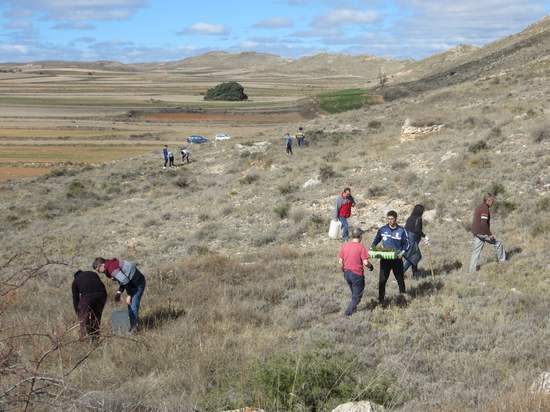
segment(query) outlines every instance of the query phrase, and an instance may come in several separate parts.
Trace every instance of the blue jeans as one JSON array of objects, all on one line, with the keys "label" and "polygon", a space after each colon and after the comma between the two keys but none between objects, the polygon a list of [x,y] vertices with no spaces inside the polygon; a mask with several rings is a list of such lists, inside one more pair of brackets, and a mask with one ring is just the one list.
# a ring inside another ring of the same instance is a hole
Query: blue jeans
[{"label": "blue jeans", "polygon": [[345,241],[349,240],[349,230],[347,218],[343,217],[340,217],[338,218],[341,224],[342,230],[342,239]]},{"label": "blue jeans", "polygon": [[131,302],[129,306],[128,304],[128,309],[131,329],[134,329],[138,327],[139,320],[138,315],[139,317],[139,311],[141,299],[144,292],[145,287],[146,283],[144,278],[143,281],[139,283],[136,287],[132,289],[127,291],[131,298]]},{"label": "blue jeans", "polygon": [[349,287],[352,294],[352,298],[345,312],[345,315],[348,316],[352,315],[356,310],[357,306],[361,300],[364,290],[365,285],[365,281],[364,276],[360,276],[350,271],[344,271],[344,277]]}]

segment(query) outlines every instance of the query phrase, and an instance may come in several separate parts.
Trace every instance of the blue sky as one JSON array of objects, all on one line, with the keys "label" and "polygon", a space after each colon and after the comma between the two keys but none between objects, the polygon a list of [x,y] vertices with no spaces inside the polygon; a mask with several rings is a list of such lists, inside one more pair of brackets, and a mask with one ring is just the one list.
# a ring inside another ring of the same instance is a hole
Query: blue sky
[{"label": "blue sky", "polygon": [[115,60],[128,63],[175,60],[215,50],[234,52],[249,51],[266,52],[293,58],[323,52],[372,55],[399,58],[422,58],[460,44],[481,45],[519,31],[550,13],[550,0],[392,0],[388,1],[368,0],[234,0],[173,1],[166,0],[0,0],[0,62],[21,62],[43,60]]}]

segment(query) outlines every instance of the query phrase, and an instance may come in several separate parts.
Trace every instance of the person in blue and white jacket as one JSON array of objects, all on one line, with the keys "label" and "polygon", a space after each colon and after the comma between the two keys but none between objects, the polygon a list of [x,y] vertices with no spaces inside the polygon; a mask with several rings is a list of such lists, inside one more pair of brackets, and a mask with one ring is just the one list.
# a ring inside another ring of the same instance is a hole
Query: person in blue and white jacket
[{"label": "person in blue and white jacket", "polygon": [[398,284],[399,290],[402,295],[406,293],[404,278],[403,262],[402,257],[409,248],[409,239],[406,230],[401,226],[397,224],[397,213],[392,210],[387,213],[387,224],[379,228],[370,248],[372,249],[382,241],[383,248],[395,249],[398,258],[392,259],[382,259],[380,262],[379,285],[379,303],[383,304],[385,297],[385,289],[387,281],[389,277],[390,271],[392,271]]}]

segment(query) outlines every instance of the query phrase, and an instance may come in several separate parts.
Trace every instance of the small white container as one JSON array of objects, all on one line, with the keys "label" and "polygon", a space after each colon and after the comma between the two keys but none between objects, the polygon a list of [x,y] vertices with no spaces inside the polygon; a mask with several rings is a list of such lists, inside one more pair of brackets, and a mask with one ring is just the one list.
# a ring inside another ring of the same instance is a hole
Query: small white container
[{"label": "small white container", "polygon": [[341,222],[338,220],[332,219],[334,220],[331,220],[329,228],[328,235],[330,239],[338,239],[340,236],[341,230]]}]

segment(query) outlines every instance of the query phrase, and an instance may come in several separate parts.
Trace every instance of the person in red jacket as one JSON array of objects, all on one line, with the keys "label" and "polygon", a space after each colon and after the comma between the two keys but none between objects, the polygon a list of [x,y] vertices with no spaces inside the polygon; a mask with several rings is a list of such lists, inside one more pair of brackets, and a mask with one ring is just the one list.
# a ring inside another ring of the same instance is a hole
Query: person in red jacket
[{"label": "person in red jacket", "polygon": [[349,230],[348,223],[347,219],[351,216],[351,208],[355,206],[355,202],[351,194],[351,189],[348,187],[343,190],[343,192],[337,197],[336,201],[335,216],[334,215],[335,220],[339,220],[341,224],[342,230],[342,237],[343,241],[349,241]]}]

